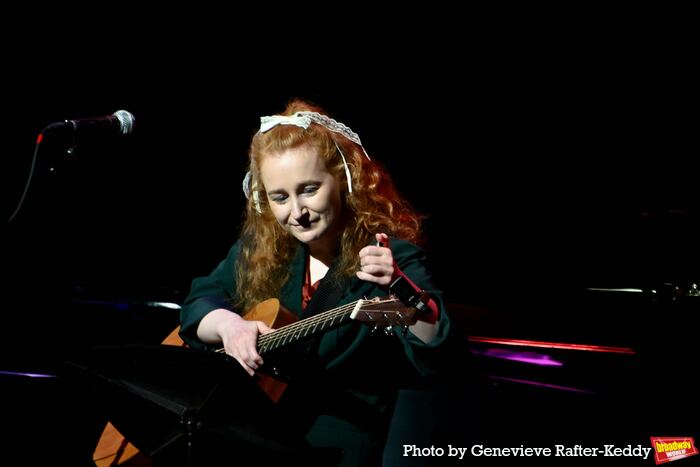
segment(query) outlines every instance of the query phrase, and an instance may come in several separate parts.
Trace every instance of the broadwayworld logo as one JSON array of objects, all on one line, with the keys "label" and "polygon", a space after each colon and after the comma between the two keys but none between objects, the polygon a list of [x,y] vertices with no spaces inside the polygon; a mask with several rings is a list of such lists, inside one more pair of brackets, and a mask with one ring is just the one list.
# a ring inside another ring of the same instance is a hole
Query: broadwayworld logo
[{"label": "broadwayworld logo", "polygon": [[651,437],[651,444],[655,451],[655,461],[657,465],[699,454],[695,445],[693,437]]}]

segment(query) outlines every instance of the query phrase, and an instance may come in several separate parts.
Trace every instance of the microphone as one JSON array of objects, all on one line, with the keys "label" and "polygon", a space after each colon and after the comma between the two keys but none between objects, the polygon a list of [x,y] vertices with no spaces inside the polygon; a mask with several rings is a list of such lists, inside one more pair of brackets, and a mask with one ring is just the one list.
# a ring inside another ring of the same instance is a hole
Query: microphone
[{"label": "microphone", "polygon": [[131,113],[125,110],[119,110],[112,114],[113,115],[91,118],[66,120],[48,125],[42,132],[43,133],[49,130],[59,129],[66,131],[70,131],[76,134],[83,133],[93,133],[104,132],[108,133],[129,134],[133,131],[135,118]]}]

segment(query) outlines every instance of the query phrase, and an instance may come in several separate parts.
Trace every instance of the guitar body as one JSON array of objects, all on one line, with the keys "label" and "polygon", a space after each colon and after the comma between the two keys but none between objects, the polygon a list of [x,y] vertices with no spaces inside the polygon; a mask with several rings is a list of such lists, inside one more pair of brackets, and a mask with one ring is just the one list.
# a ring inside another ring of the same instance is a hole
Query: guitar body
[{"label": "guitar body", "polygon": [[250,321],[262,321],[270,328],[277,329],[297,321],[298,320],[297,316],[287,310],[280,303],[278,299],[274,298],[263,301],[255,306],[243,315],[243,318]]},{"label": "guitar body", "polygon": [[[278,329],[295,322],[299,319],[295,315],[287,310],[280,304],[278,299],[273,299],[266,300],[255,306],[245,314],[243,316],[244,319],[252,321],[263,321],[269,328]],[[277,403],[287,387],[287,384],[278,380],[271,376],[258,372],[255,376],[255,380],[258,385],[268,396],[273,402]]]},{"label": "guitar body", "polygon": [[[93,460],[98,467],[122,466],[127,467],[152,467],[152,463],[148,457],[143,454],[120,433],[112,424],[108,423],[104,429],[93,454]],[[251,321],[262,321],[269,327],[276,329],[295,322],[299,318],[281,306],[278,299],[268,299],[252,308],[242,317]],[[272,401],[277,402],[287,387],[286,383],[281,382],[270,376],[258,373],[255,377],[256,382]],[[184,342],[179,335],[179,325],[162,341],[161,345],[185,346]]]}]

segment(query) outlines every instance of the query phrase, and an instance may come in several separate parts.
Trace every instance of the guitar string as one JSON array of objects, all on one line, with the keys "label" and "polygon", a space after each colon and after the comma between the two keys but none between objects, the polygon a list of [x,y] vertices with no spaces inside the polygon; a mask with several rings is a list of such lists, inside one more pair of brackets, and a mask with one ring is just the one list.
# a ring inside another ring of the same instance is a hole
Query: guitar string
[{"label": "guitar string", "polygon": [[398,303],[398,299],[392,298],[393,299],[373,300],[361,299],[354,302],[303,320],[284,327],[277,331],[262,336],[258,343],[261,352],[266,352],[288,344],[308,335],[310,330],[314,333],[318,330],[319,326],[322,331],[329,322],[331,326],[342,324],[350,315],[350,308],[354,309],[359,301],[365,302],[364,309],[377,305],[385,305],[388,303]]},{"label": "guitar string", "polygon": [[397,299],[391,299],[375,301],[371,300],[361,299],[356,301],[300,321],[293,323],[271,333],[260,336],[258,343],[260,347],[266,345],[268,341],[272,341],[271,345],[274,345],[275,341],[282,341],[282,345],[286,344],[285,338],[291,337],[295,337],[303,332],[316,327],[320,324],[331,322],[335,319],[345,320],[348,316],[347,311],[352,311],[360,301],[366,302],[368,306],[377,305],[385,305],[387,302],[392,303],[396,303]]},{"label": "guitar string", "polygon": [[302,332],[320,324],[324,324],[330,322],[338,318],[342,319],[345,314],[352,311],[360,300],[350,303],[328,311],[294,323],[267,334],[260,336],[258,340],[259,347],[262,348],[269,343],[271,346],[280,341],[284,344],[284,340],[297,334],[301,335]]},{"label": "guitar string", "polygon": [[[331,321],[331,314],[333,319],[353,310],[360,300],[339,307],[291,324],[272,331],[272,332],[258,337],[257,347],[261,348],[269,341],[279,340],[280,339],[296,332],[298,328],[304,328],[299,324],[312,323],[317,323],[321,321]],[[219,353],[223,353],[225,351],[224,347],[214,350]]]},{"label": "guitar string", "polygon": [[[294,323],[292,323],[281,328],[274,330],[270,333],[258,337],[257,345],[260,350],[269,342],[266,341],[272,341],[271,345],[283,338],[296,333],[298,329],[305,330],[311,328],[313,324],[319,325],[321,321],[327,322],[337,318],[341,318],[345,313],[350,312],[355,308],[358,302],[365,301],[370,305],[377,304],[384,304],[388,302],[397,303],[397,299],[392,299],[376,301],[361,299],[356,301]],[[214,351],[218,353],[225,353],[225,348],[219,348]],[[351,314],[349,313],[344,317],[346,318]]]}]

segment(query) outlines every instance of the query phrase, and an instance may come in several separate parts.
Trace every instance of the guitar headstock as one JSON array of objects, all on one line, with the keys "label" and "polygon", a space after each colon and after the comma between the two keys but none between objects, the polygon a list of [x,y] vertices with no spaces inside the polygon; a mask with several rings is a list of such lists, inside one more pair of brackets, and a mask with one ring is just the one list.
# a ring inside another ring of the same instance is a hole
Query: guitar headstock
[{"label": "guitar headstock", "polygon": [[377,326],[409,326],[415,324],[416,320],[416,308],[408,307],[393,295],[387,297],[358,300],[358,301],[350,316],[351,319]]}]

